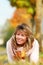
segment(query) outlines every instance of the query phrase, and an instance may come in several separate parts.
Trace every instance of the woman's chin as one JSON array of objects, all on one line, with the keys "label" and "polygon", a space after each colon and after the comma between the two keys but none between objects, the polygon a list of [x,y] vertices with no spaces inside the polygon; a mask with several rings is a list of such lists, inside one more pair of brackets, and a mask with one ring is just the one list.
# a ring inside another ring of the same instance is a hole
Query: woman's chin
[{"label": "woman's chin", "polygon": [[17,43],[18,46],[23,46],[25,44],[23,43]]}]

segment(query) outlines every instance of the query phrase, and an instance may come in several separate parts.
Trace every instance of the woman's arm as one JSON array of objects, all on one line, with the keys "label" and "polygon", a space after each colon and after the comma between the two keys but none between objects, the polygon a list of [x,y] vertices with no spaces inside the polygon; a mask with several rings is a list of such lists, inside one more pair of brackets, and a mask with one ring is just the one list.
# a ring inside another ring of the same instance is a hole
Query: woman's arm
[{"label": "woman's arm", "polygon": [[35,39],[34,39],[32,52],[30,56],[30,61],[34,61],[32,62],[37,63],[39,60],[39,44],[37,40]]},{"label": "woman's arm", "polygon": [[7,54],[8,58],[8,61],[11,62],[13,61],[13,56],[14,56],[11,45],[12,42],[10,41],[13,39],[8,40],[8,41],[6,45]]},{"label": "woman's arm", "polygon": [[28,57],[29,55],[30,57],[30,61],[31,61],[35,63],[37,63],[39,59],[39,44],[37,40],[35,39],[34,38],[33,47],[26,53]]}]

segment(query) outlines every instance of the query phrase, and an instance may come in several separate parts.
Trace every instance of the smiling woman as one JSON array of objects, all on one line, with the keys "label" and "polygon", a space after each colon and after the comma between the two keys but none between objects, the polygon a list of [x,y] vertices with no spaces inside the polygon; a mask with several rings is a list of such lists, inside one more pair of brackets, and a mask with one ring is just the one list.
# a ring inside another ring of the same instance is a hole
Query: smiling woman
[{"label": "smiling woman", "polygon": [[[37,65],[37,64],[39,60],[39,46],[38,42],[34,37],[32,32],[29,26],[23,23],[23,24],[18,25],[15,31],[12,36],[8,41],[6,46],[8,58],[9,62],[12,63],[16,61],[20,61],[20,60],[24,62],[26,59],[27,57],[27,60],[36,64]],[[36,52],[37,52],[37,53],[36,54]]]}]

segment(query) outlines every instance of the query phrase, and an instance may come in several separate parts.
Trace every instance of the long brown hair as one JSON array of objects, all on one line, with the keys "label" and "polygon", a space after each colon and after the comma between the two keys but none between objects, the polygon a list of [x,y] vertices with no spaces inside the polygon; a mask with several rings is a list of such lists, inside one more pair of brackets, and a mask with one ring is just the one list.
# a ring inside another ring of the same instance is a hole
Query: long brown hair
[{"label": "long brown hair", "polygon": [[[11,42],[12,50],[16,49],[14,50],[16,50],[18,46],[16,43],[16,39],[15,36],[18,30],[22,30],[25,31],[26,35],[27,33],[28,39],[26,43],[23,47],[25,47],[27,51],[28,50],[31,48],[32,48],[32,44],[34,40],[34,37],[32,31],[28,25],[23,23],[24,24],[21,24],[17,26],[15,31],[14,32],[12,36],[12,44]],[[13,52],[14,54],[14,51]]]}]

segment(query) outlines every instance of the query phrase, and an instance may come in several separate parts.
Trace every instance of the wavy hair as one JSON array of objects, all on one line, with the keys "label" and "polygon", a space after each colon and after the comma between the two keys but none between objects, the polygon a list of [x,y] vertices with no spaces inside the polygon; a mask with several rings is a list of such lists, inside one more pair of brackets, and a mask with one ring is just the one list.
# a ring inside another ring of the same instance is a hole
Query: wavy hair
[{"label": "wavy hair", "polygon": [[16,43],[16,37],[15,36],[18,30],[22,30],[27,34],[28,38],[27,42],[25,42],[27,43],[22,46],[26,49],[26,51],[30,49],[31,47],[32,49],[33,40],[34,42],[34,37],[32,31],[28,25],[23,23],[23,24],[18,25],[16,28],[16,29],[13,34],[11,38],[11,42],[12,40],[11,44],[13,52],[14,54],[14,48],[15,50],[19,47],[18,46]]}]

